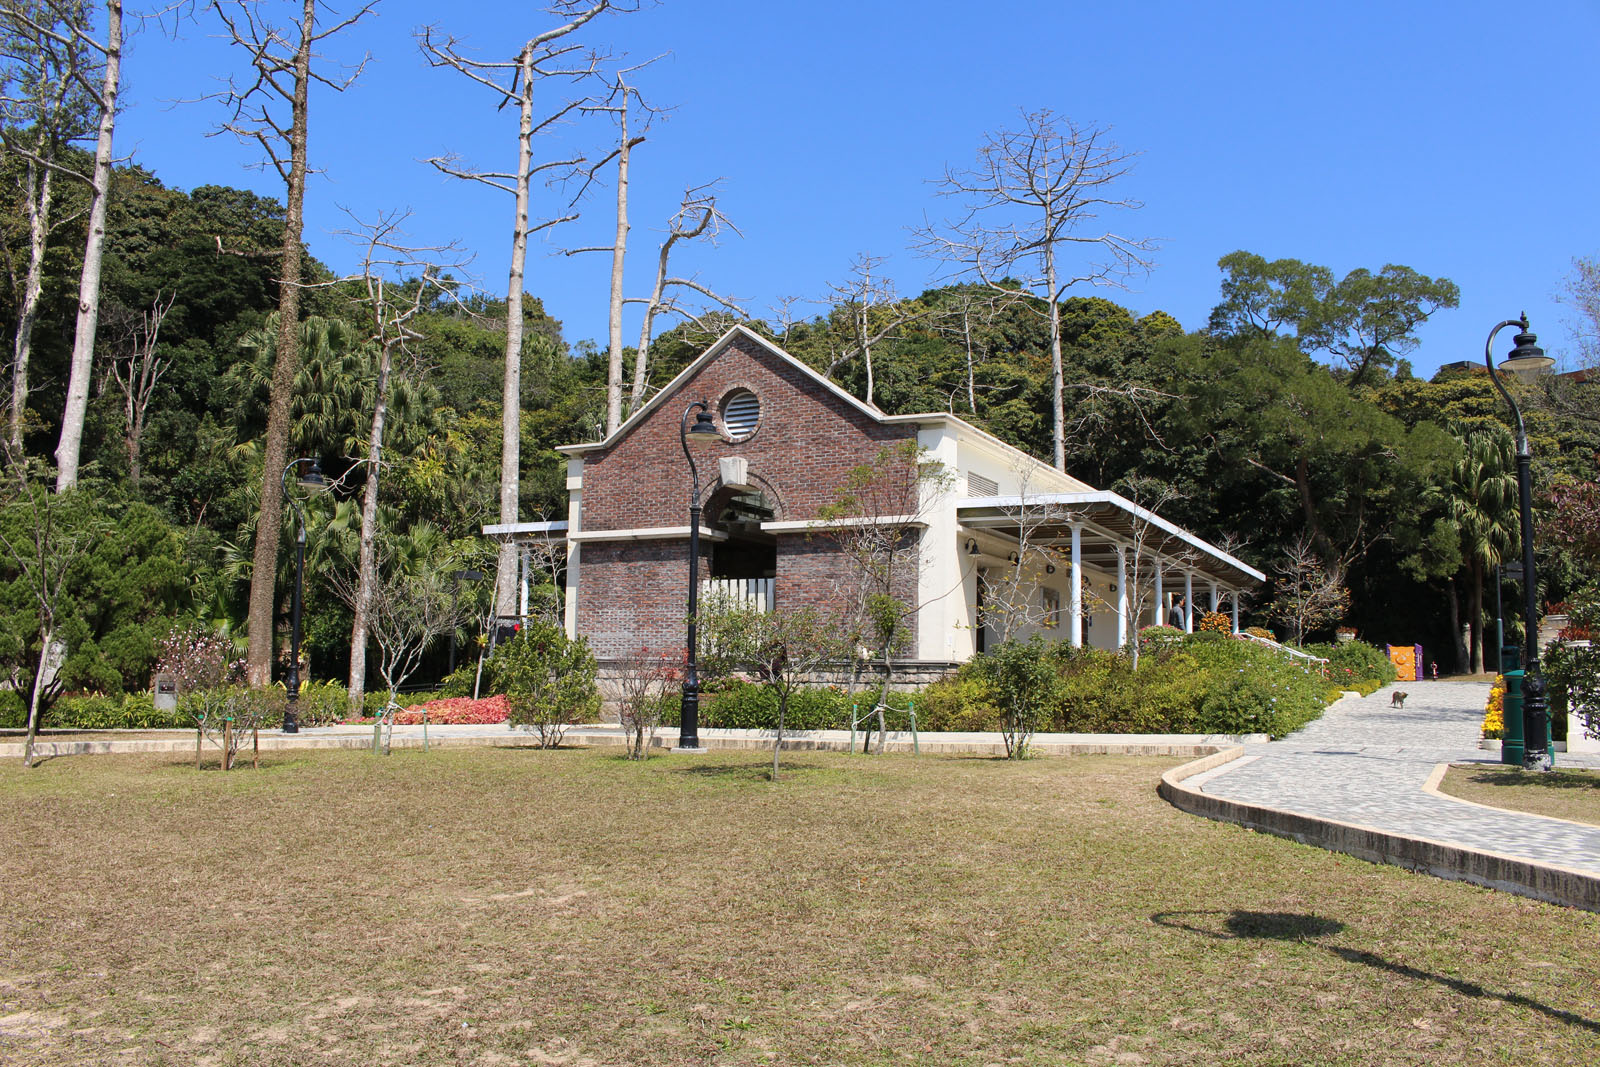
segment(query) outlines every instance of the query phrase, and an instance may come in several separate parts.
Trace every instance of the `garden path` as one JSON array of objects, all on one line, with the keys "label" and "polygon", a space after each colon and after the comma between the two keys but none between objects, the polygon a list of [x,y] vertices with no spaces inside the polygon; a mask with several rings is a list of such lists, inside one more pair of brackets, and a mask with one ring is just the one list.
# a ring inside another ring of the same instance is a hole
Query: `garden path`
[{"label": "garden path", "polygon": [[[1424,785],[1439,763],[1498,763],[1499,753],[1479,749],[1477,742],[1490,684],[1462,682],[1404,682],[1362,698],[1348,697],[1334,705],[1319,719],[1281,741],[1245,745],[1246,756],[1184,782],[1210,795],[1571,869],[1600,875],[1600,829],[1541,816],[1491,809],[1424,791]],[[1556,753],[1557,767],[1600,767],[1600,758]],[[1403,709],[1391,707],[1391,694],[1401,688],[1409,694]]]}]

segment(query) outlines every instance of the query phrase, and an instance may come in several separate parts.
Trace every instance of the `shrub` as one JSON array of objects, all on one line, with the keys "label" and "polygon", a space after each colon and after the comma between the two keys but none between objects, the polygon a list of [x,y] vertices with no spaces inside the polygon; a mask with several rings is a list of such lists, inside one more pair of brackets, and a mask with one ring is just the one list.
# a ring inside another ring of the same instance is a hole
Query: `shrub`
[{"label": "shrub", "polygon": [[61,697],[52,708],[47,722],[51,727],[65,729],[153,729],[194,728],[193,720],[179,711],[156,711],[149,693],[129,694],[72,694]]},{"label": "shrub", "polygon": [[1054,692],[1058,678],[1057,672],[1045,655],[1045,645],[1036,633],[1026,642],[1008,641],[979,660],[979,668],[1001,713],[1001,731],[1009,759],[1025,759],[1030,741],[1055,699]]},{"label": "shrub", "polygon": [[[1364,695],[1395,681],[1397,676],[1395,669],[1385,650],[1359,640],[1338,643],[1307,645],[1304,650],[1314,655],[1328,659],[1330,679],[1341,685],[1347,682],[1355,683],[1344,687],[1362,691]],[[1368,687],[1362,690],[1362,683],[1367,683]]]},{"label": "shrub", "polygon": [[347,688],[333,681],[329,680],[321,682],[304,682],[300,687],[297,703],[297,714],[300,725],[307,727],[326,726],[344,721],[348,713],[348,703]]},{"label": "shrub", "polygon": [[1247,628],[1242,632],[1262,639],[1276,641],[1276,637],[1272,631],[1266,628],[1258,626],[1252,626]]},{"label": "shrub", "polygon": [[1197,632],[1213,632],[1227,635],[1232,633],[1232,625],[1230,617],[1220,612],[1208,611],[1202,615],[1196,627]]},{"label": "shrub", "polygon": [[509,721],[515,725],[532,727],[542,747],[558,747],[567,727],[580,719],[597,717],[600,707],[596,662],[583,638],[571,639],[561,630],[545,620],[531,619],[515,638],[499,646],[489,663],[495,688],[504,692],[509,702]]},{"label": "shrub", "polygon": [[24,728],[27,724],[27,705],[19,693],[12,690],[0,690],[0,728]]},{"label": "shrub", "polygon": [[969,664],[962,667],[956,674],[929,685],[916,696],[916,707],[919,729],[928,731],[979,732],[998,732],[1001,728],[1001,715],[987,681]]}]

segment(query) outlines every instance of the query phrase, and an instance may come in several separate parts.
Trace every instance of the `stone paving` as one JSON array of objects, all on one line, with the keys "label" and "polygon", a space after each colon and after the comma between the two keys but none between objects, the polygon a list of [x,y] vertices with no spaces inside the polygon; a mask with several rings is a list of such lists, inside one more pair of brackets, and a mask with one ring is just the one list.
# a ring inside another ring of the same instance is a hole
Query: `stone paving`
[{"label": "stone paving", "polygon": [[[1184,783],[1215,796],[1600,875],[1600,829],[1529,814],[1496,811],[1423,791],[1423,785],[1439,763],[1498,763],[1499,753],[1479,749],[1477,741],[1489,687],[1488,683],[1406,682],[1363,698],[1347,698],[1330,708],[1320,719],[1281,741],[1245,745],[1246,756]],[[1556,753],[1557,767],[1600,767],[1600,758]],[[1403,710],[1391,707],[1391,695],[1397,687],[1409,693]]]}]

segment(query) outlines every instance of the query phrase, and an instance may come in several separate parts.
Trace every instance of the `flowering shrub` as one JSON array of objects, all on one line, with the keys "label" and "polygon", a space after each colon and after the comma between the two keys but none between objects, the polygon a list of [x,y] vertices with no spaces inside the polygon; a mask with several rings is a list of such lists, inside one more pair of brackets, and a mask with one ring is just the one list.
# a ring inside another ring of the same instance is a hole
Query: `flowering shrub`
[{"label": "flowering shrub", "polygon": [[[434,725],[483,725],[505,723],[509,717],[510,705],[505,695],[496,695],[476,700],[466,697],[445,698],[410,706],[395,713],[393,721],[397,725],[416,725],[423,723],[423,713],[427,712],[427,723]],[[370,724],[375,719],[368,717],[357,721]]]},{"label": "flowering shrub", "polygon": [[1232,626],[1230,618],[1225,614],[1218,612],[1205,612],[1201,617],[1196,628],[1198,632],[1211,632],[1225,634],[1232,634]]},{"label": "flowering shrub", "polygon": [[1505,680],[1503,675],[1497,675],[1487,702],[1481,733],[1484,738],[1498,739],[1503,738],[1505,729],[1504,715]]},{"label": "flowering shrub", "polygon": [[1267,640],[1276,641],[1276,637],[1271,630],[1258,626],[1252,626],[1245,629],[1243,632],[1255,637]]}]

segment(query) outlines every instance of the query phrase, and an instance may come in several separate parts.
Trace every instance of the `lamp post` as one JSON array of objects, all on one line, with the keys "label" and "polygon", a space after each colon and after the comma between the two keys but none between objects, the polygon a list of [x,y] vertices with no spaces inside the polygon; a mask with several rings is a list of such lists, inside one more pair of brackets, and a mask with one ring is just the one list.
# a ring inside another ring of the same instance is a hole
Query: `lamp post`
[{"label": "lamp post", "polygon": [[1515,338],[1515,347],[1501,368],[1509,372],[1530,377],[1555,363],[1537,344],[1525,314],[1515,320],[1505,320],[1493,328],[1486,342],[1485,359],[1492,381],[1514,414],[1525,602],[1525,639],[1523,699],[1524,736],[1525,740],[1524,765],[1526,769],[1549,770],[1552,765],[1548,744],[1548,709],[1545,680],[1539,672],[1537,589],[1534,555],[1531,497],[1531,453],[1522,415],[1518,406],[1502,382],[1494,366],[1492,347],[1495,336],[1505,327],[1518,326],[1520,331]]},{"label": "lamp post", "polygon": [[287,701],[284,715],[283,733],[299,733],[297,706],[300,684],[299,672],[304,554],[306,542],[306,526],[303,510],[289,488],[290,473],[301,464],[310,463],[309,471],[296,481],[309,491],[319,491],[327,485],[315,458],[296,458],[284,467],[282,481],[285,498],[291,505],[297,519],[295,579],[291,599],[291,660],[286,679]]},{"label": "lamp post", "polygon": [[[721,439],[706,401],[697,401],[688,405],[680,420],[680,441],[690,469],[692,488],[689,512],[689,583],[687,605],[687,657],[682,692],[679,751],[702,751],[698,735],[699,684],[697,674],[697,629],[699,530],[702,511],[697,467],[691,445],[700,448]],[[689,414],[698,410],[693,427],[688,424]]]}]

